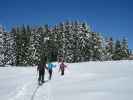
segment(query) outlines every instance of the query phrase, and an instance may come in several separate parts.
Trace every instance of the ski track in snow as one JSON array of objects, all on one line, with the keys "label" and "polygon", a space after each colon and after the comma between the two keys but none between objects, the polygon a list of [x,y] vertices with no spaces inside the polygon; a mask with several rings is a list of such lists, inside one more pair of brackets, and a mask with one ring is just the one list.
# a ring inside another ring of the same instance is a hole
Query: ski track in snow
[{"label": "ski track in snow", "polygon": [[[8,100],[52,100],[51,97],[51,90],[50,83],[47,83],[49,82],[42,84],[40,87],[36,81],[36,83],[32,82],[30,82],[22,86],[22,88],[20,89],[19,90],[15,96]],[[35,83],[34,84],[34,85],[31,84]],[[33,87],[30,87],[31,86]],[[41,92],[42,91],[44,92]]]},{"label": "ski track in snow", "polygon": [[14,97],[9,100],[18,100],[18,99],[23,97],[25,95],[27,88],[27,86],[30,84],[25,84],[18,92]]}]

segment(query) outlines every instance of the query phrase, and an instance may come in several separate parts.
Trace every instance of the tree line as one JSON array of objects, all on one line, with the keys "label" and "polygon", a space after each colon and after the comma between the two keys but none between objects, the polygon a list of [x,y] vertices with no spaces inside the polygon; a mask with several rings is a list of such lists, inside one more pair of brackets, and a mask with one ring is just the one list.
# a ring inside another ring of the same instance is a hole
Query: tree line
[{"label": "tree line", "polygon": [[9,64],[17,66],[22,65],[26,66],[29,65],[37,65],[40,60],[44,57],[47,57],[48,60],[53,61],[57,61],[58,57],[63,57],[65,61],[71,63],[75,62],[92,61],[100,61],[117,60],[128,59],[131,53],[129,48],[128,47],[128,42],[126,38],[124,37],[120,40],[115,40],[111,37],[103,37],[101,33],[97,32],[93,32],[90,27],[86,22],[70,21],[65,21],[67,22],[63,22],[51,27],[49,25],[39,26],[33,26],[25,25],[14,27],[12,28],[10,32],[2,31],[0,31],[0,64],[4,65]]}]

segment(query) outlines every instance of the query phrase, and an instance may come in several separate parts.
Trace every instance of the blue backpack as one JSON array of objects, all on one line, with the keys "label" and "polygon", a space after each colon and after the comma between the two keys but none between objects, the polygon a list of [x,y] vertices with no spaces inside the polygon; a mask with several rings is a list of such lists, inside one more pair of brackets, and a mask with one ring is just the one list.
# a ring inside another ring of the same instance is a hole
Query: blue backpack
[{"label": "blue backpack", "polygon": [[51,69],[57,66],[55,65],[54,65],[51,63],[48,64],[48,69],[53,70]]}]

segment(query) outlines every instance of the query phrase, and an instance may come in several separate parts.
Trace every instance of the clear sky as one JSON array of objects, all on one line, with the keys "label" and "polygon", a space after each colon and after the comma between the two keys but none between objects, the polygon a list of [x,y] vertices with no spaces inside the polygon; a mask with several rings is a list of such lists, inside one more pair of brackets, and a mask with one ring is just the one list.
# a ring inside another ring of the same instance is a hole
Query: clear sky
[{"label": "clear sky", "polygon": [[111,36],[119,39],[124,36],[128,38],[130,48],[133,49],[133,0],[0,0],[0,24],[4,25],[4,26],[8,31],[12,26],[25,24],[36,25],[43,25],[45,24],[54,25],[60,22],[67,20],[76,20],[85,21],[89,24],[90,24],[93,31],[100,32],[105,36]]}]

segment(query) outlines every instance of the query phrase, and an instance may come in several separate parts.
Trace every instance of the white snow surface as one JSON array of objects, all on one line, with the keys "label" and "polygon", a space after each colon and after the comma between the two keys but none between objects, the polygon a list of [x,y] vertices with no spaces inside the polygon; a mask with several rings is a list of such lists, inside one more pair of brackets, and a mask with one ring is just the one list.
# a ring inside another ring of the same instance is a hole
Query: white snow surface
[{"label": "white snow surface", "polygon": [[36,67],[6,67],[0,68],[0,100],[133,100],[133,61],[108,61],[104,62],[87,62],[79,63],[67,64],[68,68],[66,69],[64,77],[63,75],[62,77],[58,71],[59,66],[57,62],[57,68],[54,68],[53,76],[52,80],[48,81],[48,72],[46,72],[45,78],[46,82],[42,86],[38,86],[37,79],[37,74]]}]

